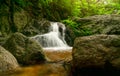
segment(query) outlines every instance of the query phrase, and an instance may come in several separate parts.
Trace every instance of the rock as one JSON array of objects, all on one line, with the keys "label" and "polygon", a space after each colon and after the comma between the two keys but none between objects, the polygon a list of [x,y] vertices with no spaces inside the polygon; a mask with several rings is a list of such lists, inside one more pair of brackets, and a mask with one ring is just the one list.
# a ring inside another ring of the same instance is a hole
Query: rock
[{"label": "rock", "polygon": [[[88,74],[92,72],[95,74],[96,72],[100,71],[104,71],[104,73],[108,73],[111,74],[111,72],[115,72],[116,73],[113,74],[117,74],[116,71],[117,72],[120,71],[120,35],[95,35],[93,36],[89,36],[76,38],[74,44],[72,53],[73,59],[73,63],[72,61],[73,67],[74,68],[72,68],[74,72],[74,74],[78,74],[74,76],[79,76],[79,74],[80,71],[83,71],[87,73],[86,70],[90,71],[89,72]],[[90,70],[92,67],[92,71]],[[97,76],[100,74],[101,74],[100,72]],[[94,73],[93,71],[94,68]],[[95,76],[97,75],[92,75]]]},{"label": "rock", "polygon": [[114,15],[100,15],[92,16],[84,18],[75,19],[76,22],[80,24],[80,28],[84,29],[85,28],[91,29],[93,34],[118,34],[116,35],[120,34],[120,15],[116,15],[112,14]]},{"label": "rock", "polygon": [[22,34],[20,33],[16,33],[14,34],[8,39],[4,45],[4,47],[12,53],[16,58],[20,64],[26,65],[27,63],[27,65],[29,64],[31,64],[29,65],[34,64],[45,61],[45,57],[43,51],[41,47],[37,42],[33,40],[28,38]]},{"label": "rock", "polygon": [[23,34],[27,36],[32,36],[38,34],[42,34],[50,32],[49,31],[50,21],[43,19],[36,20],[38,19],[32,19],[29,23],[29,24],[24,27],[22,31]]},{"label": "rock", "polygon": [[[21,31],[22,28],[29,23],[29,21],[31,18],[32,17],[27,15],[29,14],[25,11],[21,9],[22,10],[20,10],[16,12],[14,12],[14,16],[13,21],[15,26],[17,27],[18,31]],[[10,27],[11,29],[11,24],[10,19],[8,15],[1,15],[0,20],[1,20],[0,25],[0,32],[5,36],[7,36],[12,33],[9,31],[11,31]],[[8,8],[4,8],[4,11],[3,9],[1,13],[8,14],[8,11],[6,11],[10,9]]]},{"label": "rock", "polygon": [[0,72],[12,71],[16,70],[19,66],[15,57],[9,52],[2,47],[0,45]]},{"label": "rock", "polygon": [[[61,36],[64,37],[65,36],[65,32],[66,28],[64,24],[59,22],[57,22],[58,28],[59,31]],[[61,37],[61,39],[62,39],[62,38]]]},{"label": "rock", "polygon": [[74,41],[76,37],[73,30],[71,29],[73,28],[67,27],[66,26],[65,36],[65,40],[69,46],[73,46],[74,42]]}]

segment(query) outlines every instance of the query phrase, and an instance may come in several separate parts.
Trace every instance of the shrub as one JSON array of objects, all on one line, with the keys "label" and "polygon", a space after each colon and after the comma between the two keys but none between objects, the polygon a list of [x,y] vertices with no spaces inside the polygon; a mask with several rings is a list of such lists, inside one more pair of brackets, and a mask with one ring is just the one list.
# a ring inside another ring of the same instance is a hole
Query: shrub
[{"label": "shrub", "polygon": [[72,20],[68,19],[66,20],[61,21],[68,27],[72,29],[76,37],[83,36],[87,36],[92,34],[92,30],[87,28],[83,27],[80,26],[80,22],[79,24]]}]

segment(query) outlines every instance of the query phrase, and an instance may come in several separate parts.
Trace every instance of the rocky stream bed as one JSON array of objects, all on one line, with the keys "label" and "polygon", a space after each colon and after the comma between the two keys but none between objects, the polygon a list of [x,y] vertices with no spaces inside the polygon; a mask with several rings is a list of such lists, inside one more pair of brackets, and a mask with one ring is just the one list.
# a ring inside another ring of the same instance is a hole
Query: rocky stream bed
[{"label": "rocky stream bed", "polygon": [[70,61],[72,59],[71,50],[68,50],[64,51],[66,50],[62,51],[50,51],[46,50],[44,51],[46,56],[47,56],[48,60],[47,62],[40,64],[29,66],[25,67],[27,66],[21,67],[20,68],[18,71],[12,72],[8,73],[10,72],[6,73],[5,71],[5,73],[1,73],[0,76],[68,76],[68,71],[69,69],[67,65],[66,67],[66,63]]}]

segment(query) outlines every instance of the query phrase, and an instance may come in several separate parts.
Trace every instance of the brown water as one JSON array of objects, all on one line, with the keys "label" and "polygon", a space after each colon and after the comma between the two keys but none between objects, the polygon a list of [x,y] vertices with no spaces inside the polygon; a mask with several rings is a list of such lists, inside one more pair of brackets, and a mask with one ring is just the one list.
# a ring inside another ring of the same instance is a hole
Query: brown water
[{"label": "brown water", "polygon": [[68,74],[66,73],[68,73],[63,63],[66,62],[70,61],[72,59],[71,52],[72,51],[51,51],[45,50],[45,55],[48,57],[49,61],[43,64],[36,65],[24,67],[20,67],[22,68],[18,71],[11,73],[0,74],[0,76],[68,76]]}]

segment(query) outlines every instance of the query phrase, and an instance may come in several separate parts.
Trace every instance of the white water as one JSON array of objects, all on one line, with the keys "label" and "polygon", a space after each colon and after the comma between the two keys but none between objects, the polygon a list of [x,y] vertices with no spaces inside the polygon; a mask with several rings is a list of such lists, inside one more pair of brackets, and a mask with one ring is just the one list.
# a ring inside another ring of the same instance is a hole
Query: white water
[{"label": "white water", "polygon": [[[73,48],[71,47],[69,47],[66,42],[64,38],[65,38],[65,26],[63,24],[59,24],[56,22],[53,23],[52,21],[51,24],[50,29],[49,27],[50,32],[42,35],[37,35],[31,38],[33,38],[34,39],[42,45],[43,49],[48,50],[52,49],[53,50],[63,50],[67,49],[68,49],[68,50]],[[61,33],[60,31],[61,28]]]}]

